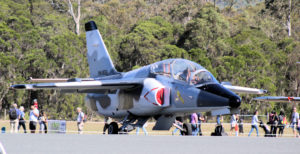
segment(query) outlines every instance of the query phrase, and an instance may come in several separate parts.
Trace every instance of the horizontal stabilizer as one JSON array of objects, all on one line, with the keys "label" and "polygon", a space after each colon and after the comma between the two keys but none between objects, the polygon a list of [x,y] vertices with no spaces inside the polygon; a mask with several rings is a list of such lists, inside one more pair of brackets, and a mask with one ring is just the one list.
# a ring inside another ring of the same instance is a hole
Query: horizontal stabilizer
[{"label": "horizontal stabilizer", "polygon": [[236,93],[240,93],[253,94],[263,94],[267,93],[267,90],[254,88],[242,87],[238,86],[226,85],[227,84],[223,85],[224,87]]},{"label": "horizontal stabilizer", "polygon": [[292,97],[276,96],[263,96],[261,97],[257,97],[252,100],[254,100],[258,101],[271,102],[300,102],[300,97]]}]

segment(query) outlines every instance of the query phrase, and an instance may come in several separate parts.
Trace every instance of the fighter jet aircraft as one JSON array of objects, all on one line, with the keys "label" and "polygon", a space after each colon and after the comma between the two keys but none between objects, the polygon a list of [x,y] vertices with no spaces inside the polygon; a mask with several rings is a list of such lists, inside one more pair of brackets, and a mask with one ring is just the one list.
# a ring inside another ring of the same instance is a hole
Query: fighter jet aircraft
[{"label": "fighter jet aircraft", "polygon": [[[108,134],[116,134],[120,132],[127,132],[143,125],[149,118],[153,117],[157,121],[152,130],[169,130],[175,120],[175,117],[187,113],[212,111],[212,115],[230,114],[238,112],[239,107],[241,103],[241,99],[236,93],[262,94],[267,92],[261,89],[233,86],[227,83],[219,83],[216,79],[210,72],[200,65],[191,61],[183,59],[169,59],[157,62],[129,72],[121,73],[116,70],[110,57],[103,40],[96,26],[95,22],[91,21],[85,24],[87,47],[87,56],[90,70],[90,78],[58,79],[30,79],[31,82],[39,82],[34,84],[19,84],[10,86],[14,89],[58,89],[64,92],[69,92],[86,93],[86,105],[101,115],[119,119],[119,123],[113,122],[109,125]],[[183,129],[186,135],[191,134],[191,129],[189,124],[184,124]]]}]

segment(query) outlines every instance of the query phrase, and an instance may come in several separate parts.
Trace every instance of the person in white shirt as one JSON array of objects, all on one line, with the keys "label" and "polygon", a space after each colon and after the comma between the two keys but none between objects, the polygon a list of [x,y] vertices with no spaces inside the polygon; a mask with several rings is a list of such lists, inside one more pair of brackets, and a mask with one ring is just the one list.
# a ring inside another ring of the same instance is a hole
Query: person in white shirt
[{"label": "person in white shirt", "polygon": [[84,122],[83,124],[84,117],[84,113],[83,113],[81,108],[79,106],[77,109],[78,114],[77,119],[78,134],[82,134],[83,132],[83,128]]},{"label": "person in white shirt", "polygon": [[257,109],[254,113],[254,114],[252,118],[251,129],[248,136],[250,136],[254,129],[256,129],[257,137],[259,136],[258,125],[258,121],[259,123],[258,119],[257,114],[258,116],[258,112]]},{"label": "person in white shirt", "polygon": [[293,130],[293,132],[296,138],[297,136],[298,138],[297,132],[297,128],[300,127],[299,120],[299,113],[297,112],[297,108],[295,107],[293,107],[293,112],[291,116],[291,121],[290,126]]},{"label": "person in white shirt", "polygon": [[31,108],[31,109],[29,117],[29,121],[30,121],[29,125],[30,131],[31,133],[35,133],[38,120],[39,114],[39,110],[35,107],[37,106],[32,105]]},{"label": "person in white shirt", "polygon": [[230,121],[231,124],[230,135],[232,135],[232,131],[235,130],[235,127],[237,123],[236,115],[234,114],[232,114]]}]

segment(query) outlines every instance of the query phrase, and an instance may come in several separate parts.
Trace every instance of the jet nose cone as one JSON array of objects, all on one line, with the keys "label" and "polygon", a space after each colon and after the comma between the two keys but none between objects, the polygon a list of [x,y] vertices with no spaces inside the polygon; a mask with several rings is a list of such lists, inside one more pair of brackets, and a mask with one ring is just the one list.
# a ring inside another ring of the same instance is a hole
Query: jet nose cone
[{"label": "jet nose cone", "polygon": [[220,107],[229,106],[230,102],[229,104],[229,99],[225,97],[220,96],[209,92],[203,91],[201,91],[198,96],[197,102],[197,106],[200,107]]},{"label": "jet nose cone", "polygon": [[229,106],[232,108],[238,108],[241,104],[241,98],[240,97],[236,95],[237,96],[233,96],[229,98]]},{"label": "jet nose cone", "polygon": [[205,91],[219,96],[227,99],[227,106],[230,106],[232,108],[238,108],[241,104],[241,98],[237,95],[226,88],[219,84],[209,84],[198,88]]}]

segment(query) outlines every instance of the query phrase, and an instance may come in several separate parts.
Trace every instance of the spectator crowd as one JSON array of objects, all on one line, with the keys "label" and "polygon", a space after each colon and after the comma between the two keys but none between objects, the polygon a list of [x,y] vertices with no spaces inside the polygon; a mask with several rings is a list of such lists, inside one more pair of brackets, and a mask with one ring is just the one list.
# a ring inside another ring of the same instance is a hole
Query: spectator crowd
[{"label": "spectator crowd", "polygon": [[[29,129],[30,133],[35,133],[37,128],[38,123],[40,126],[39,132],[42,133],[47,133],[47,115],[42,111],[41,113],[38,109],[37,100],[35,99],[33,103],[33,105],[31,105],[31,109],[29,113]],[[14,103],[11,107],[9,111],[10,127],[10,132],[12,133],[16,133],[20,130],[21,126],[24,131],[24,133],[27,133],[27,130],[25,116],[24,107],[22,106],[18,107],[16,103]]]},{"label": "spectator crowd", "polygon": [[[299,114],[296,107],[292,107],[292,112],[289,123],[288,123],[286,115],[284,111],[280,111],[278,115],[274,110],[268,114],[268,119],[267,123],[263,123],[263,121],[258,119],[258,111],[255,111],[252,116],[250,133],[249,131],[248,136],[250,136],[255,129],[256,135],[257,137],[260,134],[259,129],[260,126],[264,132],[264,137],[279,137],[283,136],[285,128],[292,128],[294,137],[299,137],[300,131],[300,123]],[[38,106],[36,98],[30,108],[29,115],[29,124],[26,128],[25,112],[23,106],[18,107],[14,102],[9,111],[10,127],[10,133],[17,133],[21,127],[24,131],[24,134],[28,132],[27,128],[29,128],[29,133],[35,133],[38,125],[39,125],[39,133],[48,133],[47,125],[48,119],[46,113],[43,111],[39,111]],[[204,117],[200,112],[190,114],[189,119],[190,124],[191,128],[191,135],[196,136],[202,136],[201,124],[206,121],[206,117]],[[229,136],[239,136],[239,134],[244,134],[244,119],[238,114],[232,114],[230,118],[230,129]],[[219,115],[216,118],[216,124],[214,132],[211,133],[212,136],[221,136],[228,135],[223,127],[223,116]],[[81,134],[83,133],[83,127],[86,120],[86,115],[82,111],[82,110],[79,106],[77,109],[78,116],[77,117],[77,123],[78,133]],[[173,125],[176,128],[172,131],[172,135],[175,135],[179,131],[181,135],[185,135],[183,129],[185,129],[183,117],[176,117],[175,121]],[[103,129],[103,133],[104,135],[112,119],[108,117],[105,117],[105,125]],[[139,130],[141,127],[146,136],[148,133],[146,129],[147,125],[146,123],[142,126],[136,128],[136,134],[139,135]]]},{"label": "spectator crowd", "polygon": [[[259,136],[259,127],[261,127],[263,131],[265,137],[282,137],[284,133],[284,128],[292,128],[294,137],[299,137],[300,131],[300,123],[299,114],[296,107],[293,107],[292,112],[290,119],[290,123],[288,123],[287,118],[283,110],[281,110],[278,115],[274,110],[268,114],[268,121],[265,125],[262,120],[259,120],[258,115],[258,111],[255,111],[252,116],[250,133],[249,131],[248,136],[250,136],[255,129],[256,136]],[[225,133],[225,130],[223,126],[223,116],[219,115],[216,118],[216,124],[214,132],[211,133],[212,136],[224,136],[228,135],[233,136],[239,136],[239,134],[244,134],[244,119],[238,114],[232,114],[230,118],[230,129],[229,134]],[[191,126],[191,135],[196,136],[202,136],[201,123],[206,120],[201,113],[192,113],[189,117],[190,122]],[[179,134],[181,135],[185,133],[184,123],[182,117],[177,117],[173,125],[175,128],[171,135],[173,135],[179,130],[181,130]]]}]

